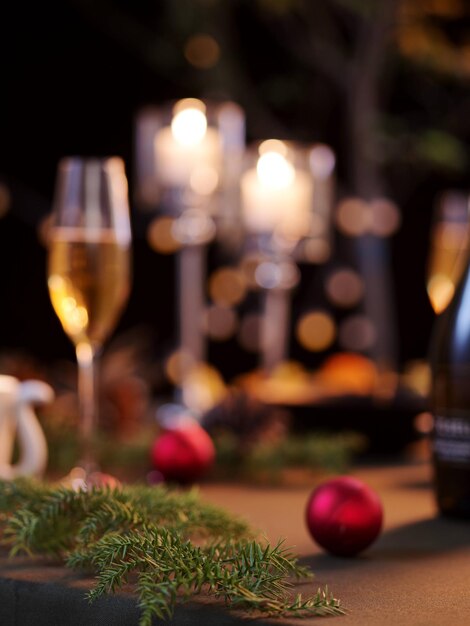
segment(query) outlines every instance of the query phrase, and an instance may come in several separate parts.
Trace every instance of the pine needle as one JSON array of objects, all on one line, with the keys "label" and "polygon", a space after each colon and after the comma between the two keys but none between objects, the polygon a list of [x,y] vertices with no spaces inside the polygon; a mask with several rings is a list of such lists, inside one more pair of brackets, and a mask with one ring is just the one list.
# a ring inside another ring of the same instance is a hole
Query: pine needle
[{"label": "pine needle", "polygon": [[299,565],[297,559],[281,541],[274,545],[256,539],[245,522],[212,505],[202,502],[195,491],[177,492],[164,487],[124,487],[118,490],[95,488],[87,492],[52,487],[30,481],[0,482],[0,531],[2,543],[10,546],[11,554],[21,553],[62,556],[67,566],[96,572],[96,584],[87,595],[91,601],[105,594],[118,592],[127,583],[135,588],[141,612],[140,626],[150,626],[154,617],[170,618],[177,603],[202,593],[222,600],[229,606],[272,616],[338,615],[343,613],[340,603],[327,589],[320,589],[309,598],[293,594],[293,579],[312,577],[308,569]]}]

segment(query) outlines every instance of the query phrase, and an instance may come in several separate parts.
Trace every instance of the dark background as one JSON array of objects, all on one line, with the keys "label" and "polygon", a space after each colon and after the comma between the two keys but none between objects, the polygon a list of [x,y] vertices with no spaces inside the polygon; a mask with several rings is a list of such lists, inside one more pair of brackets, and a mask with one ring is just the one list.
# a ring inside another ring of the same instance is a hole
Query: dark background
[{"label": "dark background", "polygon": [[[463,3],[397,1],[297,0],[190,0],[144,1],[64,0],[60,3],[14,2],[2,7],[0,175],[10,194],[9,210],[0,221],[0,351],[22,351],[44,361],[74,356],[49,303],[45,278],[45,248],[39,243],[36,229],[50,208],[57,162],[63,155],[120,155],[125,159],[131,190],[133,186],[133,123],[140,106],[162,103],[169,99],[190,96],[232,98],[246,109],[248,140],[276,136],[309,142],[322,141],[332,146],[338,157],[338,195],[355,194],[368,198],[387,194],[402,208],[402,227],[390,242],[399,363],[426,356],[433,315],[425,293],[425,267],[433,208],[439,193],[448,188],[468,188],[470,125],[470,68],[464,63],[470,40],[470,16]],[[144,237],[149,218],[133,207],[134,257],[134,288],[117,333],[139,326],[148,330],[157,358],[174,345],[174,259],[151,252]],[[210,68],[200,70],[188,61],[184,52],[187,39],[199,32],[210,34],[220,46],[220,60]],[[237,353],[238,362],[226,375],[255,364],[255,357]],[[217,359],[234,347],[212,346]]]}]

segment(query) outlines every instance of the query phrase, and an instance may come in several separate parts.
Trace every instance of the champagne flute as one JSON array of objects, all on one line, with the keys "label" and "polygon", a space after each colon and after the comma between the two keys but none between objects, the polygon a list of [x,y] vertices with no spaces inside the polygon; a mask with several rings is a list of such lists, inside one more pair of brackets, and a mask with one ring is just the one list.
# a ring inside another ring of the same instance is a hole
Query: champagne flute
[{"label": "champagne flute", "polygon": [[128,297],[130,285],[130,247],[131,237],[126,179],[123,162],[120,158],[88,159],[75,157],[64,159],[59,163],[56,184],[52,226],[50,236],[48,266],[48,286],[52,304],[65,332],[74,343],[78,367],[78,389],[80,416],[81,467],[84,471],[85,481],[97,467],[93,447],[93,440],[97,417],[95,378],[96,360],[105,341],[113,330]]},{"label": "champagne flute", "polygon": [[436,314],[443,312],[447,307],[452,298],[465,266],[466,254],[469,243],[469,203],[468,196],[464,193],[456,191],[447,191],[441,195],[436,205],[431,232],[430,248],[427,269],[427,290],[429,299]]}]

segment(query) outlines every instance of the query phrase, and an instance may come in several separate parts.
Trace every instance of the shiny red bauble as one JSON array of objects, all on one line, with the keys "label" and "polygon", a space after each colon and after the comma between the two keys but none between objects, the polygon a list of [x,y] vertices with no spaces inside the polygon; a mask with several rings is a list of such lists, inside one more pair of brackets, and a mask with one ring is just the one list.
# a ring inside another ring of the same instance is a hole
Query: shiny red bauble
[{"label": "shiny red bauble", "polygon": [[383,515],[383,510],[381,502],[378,496],[368,485],[357,479],[350,477],[338,477],[322,484],[314,490],[307,504],[306,515],[307,526],[314,540],[329,553],[340,556],[353,556],[366,549],[378,536],[382,527]]},{"label": "shiny red bauble", "polygon": [[195,421],[164,431],[156,440],[152,448],[151,455],[154,468],[160,472],[166,481],[173,481],[187,483],[194,482],[204,475],[213,464],[215,457],[215,449],[212,440],[205,430]]}]

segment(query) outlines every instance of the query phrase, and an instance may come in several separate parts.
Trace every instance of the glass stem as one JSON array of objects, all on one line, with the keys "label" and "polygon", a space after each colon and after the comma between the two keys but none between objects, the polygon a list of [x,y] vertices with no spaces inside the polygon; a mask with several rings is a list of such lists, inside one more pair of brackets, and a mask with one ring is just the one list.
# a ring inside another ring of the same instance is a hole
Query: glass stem
[{"label": "glass stem", "polygon": [[94,453],[94,439],[97,417],[97,410],[95,380],[95,353],[91,345],[87,343],[79,343],[76,348],[76,352],[78,367],[78,392],[80,416],[80,464],[85,470],[87,474],[96,469],[96,461]]}]

